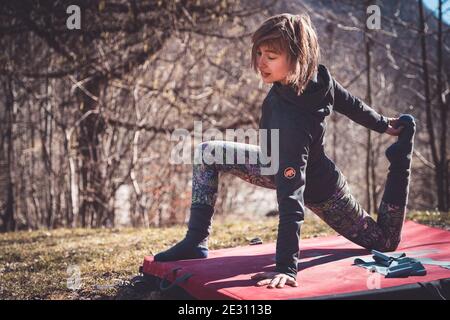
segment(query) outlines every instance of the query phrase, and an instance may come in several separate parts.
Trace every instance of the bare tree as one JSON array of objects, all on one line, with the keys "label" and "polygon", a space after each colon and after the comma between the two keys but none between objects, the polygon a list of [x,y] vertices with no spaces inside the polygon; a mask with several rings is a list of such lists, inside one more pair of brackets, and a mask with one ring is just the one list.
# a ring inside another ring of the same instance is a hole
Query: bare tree
[{"label": "bare tree", "polygon": [[[445,93],[448,89],[443,87],[443,49],[442,26],[442,0],[439,1],[439,11],[437,41],[437,62],[436,71],[437,77],[436,92],[437,104],[441,127],[441,133],[438,141],[435,126],[439,121],[434,122],[436,117],[433,111],[433,107],[429,69],[429,61],[426,34],[426,23],[423,5],[423,0],[418,0],[419,14],[419,27],[421,43],[422,72],[424,86],[426,114],[426,126],[429,137],[428,143],[430,148],[435,170],[434,171],[436,183],[438,203],[438,209],[445,212],[449,210],[448,200],[450,191],[448,187],[449,165],[449,159],[447,159],[447,134],[448,112],[448,100],[445,102]],[[436,145],[439,143],[440,148]]]},{"label": "bare tree", "polygon": [[[3,225],[9,229],[69,226],[95,227],[115,225],[115,194],[122,185],[132,185],[134,193],[129,200],[138,204],[134,206],[139,213],[135,216],[137,225],[148,225],[155,212],[165,212],[172,221],[186,210],[188,201],[178,201],[179,194],[189,180],[187,167],[176,175],[170,170],[160,170],[169,167],[167,156],[170,152],[167,135],[177,127],[192,129],[192,119],[203,120],[223,130],[231,126],[256,124],[256,110],[248,117],[233,118],[239,108],[220,120],[220,112],[209,110],[225,92],[223,88],[191,109],[192,102],[198,103],[195,92],[201,91],[203,78],[192,81],[191,68],[211,68],[225,75],[223,84],[240,75],[229,72],[239,67],[222,68],[219,61],[208,60],[205,50],[209,43],[227,43],[229,48],[251,34],[242,20],[249,19],[273,5],[272,1],[242,2],[238,0],[216,1],[78,1],[82,17],[81,30],[67,30],[66,25],[66,10],[72,1],[8,1],[0,8],[2,43],[12,45],[15,50],[0,58],[5,62],[1,69],[5,92],[9,90],[9,82],[22,95],[11,101],[4,115],[8,121],[2,138],[7,140],[2,156],[10,157],[1,163],[8,167],[4,185],[11,189],[10,200],[3,202],[8,210],[2,211]],[[28,128],[16,125],[24,119],[24,114],[13,117],[11,112],[15,106],[28,106]],[[152,186],[160,184],[160,188],[145,189],[143,177],[148,170],[161,173],[151,181]],[[179,47],[184,48],[172,61],[166,60],[167,53],[177,51]],[[13,168],[14,162],[9,159],[18,154],[20,160],[17,169]],[[235,106],[245,103],[243,96],[238,95],[228,100],[241,100]],[[254,94],[250,105],[258,105],[260,97]],[[18,216],[25,218],[19,225],[10,224]],[[157,190],[166,190],[159,196],[149,196]],[[185,182],[178,188],[173,187],[178,179]],[[25,197],[25,201],[14,202],[19,195]],[[31,221],[28,213],[32,210],[36,215]],[[146,167],[143,158],[153,159]],[[177,42],[178,48],[166,49]],[[200,66],[205,60],[210,62],[208,66]],[[30,166],[23,166],[22,161],[30,162]],[[188,58],[193,60],[189,67],[186,63]],[[178,204],[172,208],[170,202]]]}]

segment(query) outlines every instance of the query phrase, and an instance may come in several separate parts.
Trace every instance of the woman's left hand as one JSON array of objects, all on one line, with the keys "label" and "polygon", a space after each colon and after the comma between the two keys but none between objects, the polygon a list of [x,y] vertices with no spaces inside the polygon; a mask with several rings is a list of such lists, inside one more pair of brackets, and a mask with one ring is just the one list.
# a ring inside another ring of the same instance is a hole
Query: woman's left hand
[{"label": "woman's left hand", "polygon": [[297,279],[292,278],[292,277],[282,273],[274,272],[263,272],[255,274],[250,278],[252,279],[265,279],[258,282],[257,281],[257,286],[261,286],[268,285],[268,288],[283,288],[285,284],[295,287],[299,286],[296,280]]},{"label": "woman's left hand", "polygon": [[395,127],[397,124],[399,118],[388,118],[389,122],[387,130],[384,132],[386,133],[393,136],[398,136],[402,130],[403,128],[403,126],[396,128]]}]

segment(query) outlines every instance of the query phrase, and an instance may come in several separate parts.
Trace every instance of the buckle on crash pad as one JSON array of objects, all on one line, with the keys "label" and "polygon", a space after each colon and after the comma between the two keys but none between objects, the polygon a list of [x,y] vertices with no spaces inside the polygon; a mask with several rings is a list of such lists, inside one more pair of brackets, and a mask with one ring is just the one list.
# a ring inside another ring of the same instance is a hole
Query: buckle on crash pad
[{"label": "buckle on crash pad", "polygon": [[250,246],[251,245],[258,245],[263,243],[262,239],[258,237],[256,237],[252,239],[249,241]]},{"label": "buckle on crash pad", "polygon": [[[159,284],[159,288],[162,293],[171,289],[179,284],[184,282],[192,276],[192,274],[188,273],[176,278],[177,271],[183,268],[179,267],[173,269],[164,275]],[[170,282],[168,286],[164,285],[164,282],[168,282],[167,278],[171,273],[174,279],[175,278],[175,280],[171,283]]]}]

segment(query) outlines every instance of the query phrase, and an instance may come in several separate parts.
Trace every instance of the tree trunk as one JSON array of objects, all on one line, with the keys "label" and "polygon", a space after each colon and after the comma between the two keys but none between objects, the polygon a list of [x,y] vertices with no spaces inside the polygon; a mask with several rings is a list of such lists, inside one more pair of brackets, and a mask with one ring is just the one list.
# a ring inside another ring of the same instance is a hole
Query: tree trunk
[{"label": "tree trunk", "polygon": [[94,99],[99,96],[100,88],[100,79],[93,78],[83,86],[87,91],[87,93],[80,90],[81,100],[81,111],[83,116],[88,115],[80,123],[79,127],[78,142],[78,150],[80,155],[81,191],[81,203],[80,208],[81,226],[85,227],[89,226],[93,227],[97,226],[104,216],[107,205],[103,192],[102,174],[100,169],[99,148],[100,142],[99,137],[103,132],[105,128],[105,124],[100,114],[94,110],[98,104]]},{"label": "tree trunk", "polygon": [[[333,112],[330,116],[330,118],[332,125],[333,130],[332,133],[332,144],[333,160],[337,165],[338,163],[338,158],[337,154],[338,144],[338,127],[337,118],[336,116]],[[334,52],[334,27],[332,23],[328,23],[330,24],[327,24],[326,29],[329,38],[330,52]],[[330,65],[333,65],[333,58],[332,60],[333,54],[330,58]]]},{"label": "tree trunk", "polygon": [[442,73],[443,75],[443,54],[442,23],[442,6],[443,0],[440,0],[438,10],[439,14],[438,25],[437,59],[437,88],[441,125],[441,131],[440,144],[441,152],[440,165],[442,177],[438,182],[441,186],[437,189],[442,190],[442,194],[438,198],[438,207],[440,211],[447,212],[449,211],[449,205],[448,200],[450,191],[448,189],[448,180],[447,149],[447,115],[448,101],[444,101],[444,90]]},{"label": "tree trunk", "polygon": [[[425,96],[426,116],[426,124],[429,140],[429,145],[431,149],[432,160],[435,166],[435,179],[438,201],[438,210],[443,211],[447,211],[446,204],[446,194],[448,191],[444,190],[445,183],[448,170],[445,166],[446,158],[442,159],[446,151],[445,152],[446,145],[441,145],[441,159],[439,157],[436,144],[436,138],[433,125],[433,120],[431,101],[427,51],[425,24],[425,20],[423,6],[423,0],[418,0],[419,10],[419,25],[421,44],[422,66]],[[446,127],[447,118],[440,119],[443,123],[441,139],[441,143],[446,141]],[[441,108],[441,117],[446,114],[446,107],[444,103],[444,109]],[[443,100],[440,96],[439,101]],[[441,74],[440,70],[437,75]],[[442,103],[439,104],[442,108]]]},{"label": "tree trunk", "polygon": [[2,125],[3,129],[2,136],[1,150],[3,161],[0,162],[6,170],[2,171],[1,181],[4,185],[3,192],[6,194],[5,199],[4,210],[2,207],[2,222],[1,231],[14,231],[16,228],[16,223],[14,213],[15,202],[14,191],[15,186],[14,183],[14,145],[12,133],[13,133],[14,115],[14,95],[12,85],[12,80],[9,78],[4,78],[3,86],[5,109],[4,121]]},{"label": "tree trunk", "polygon": [[[374,193],[372,187],[376,185],[372,158],[373,154],[371,137],[372,138],[371,130],[367,129],[366,165],[366,179],[367,211],[369,214],[372,213],[372,205],[374,201],[373,198]],[[365,32],[365,43],[366,63],[367,67],[366,78],[366,98],[365,96],[366,103],[370,106],[372,105],[371,86],[371,46],[371,40],[369,36],[369,31],[366,25]],[[376,205],[373,207],[376,208]]]}]

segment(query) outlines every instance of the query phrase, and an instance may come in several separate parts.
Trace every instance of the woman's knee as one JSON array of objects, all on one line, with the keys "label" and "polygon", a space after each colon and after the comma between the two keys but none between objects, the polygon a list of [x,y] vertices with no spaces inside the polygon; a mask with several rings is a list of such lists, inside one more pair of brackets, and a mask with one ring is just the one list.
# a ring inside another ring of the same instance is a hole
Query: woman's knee
[{"label": "woman's knee", "polygon": [[400,243],[400,239],[385,239],[385,240],[375,246],[374,249],[381,252],[389,252],[396,251]]}]

